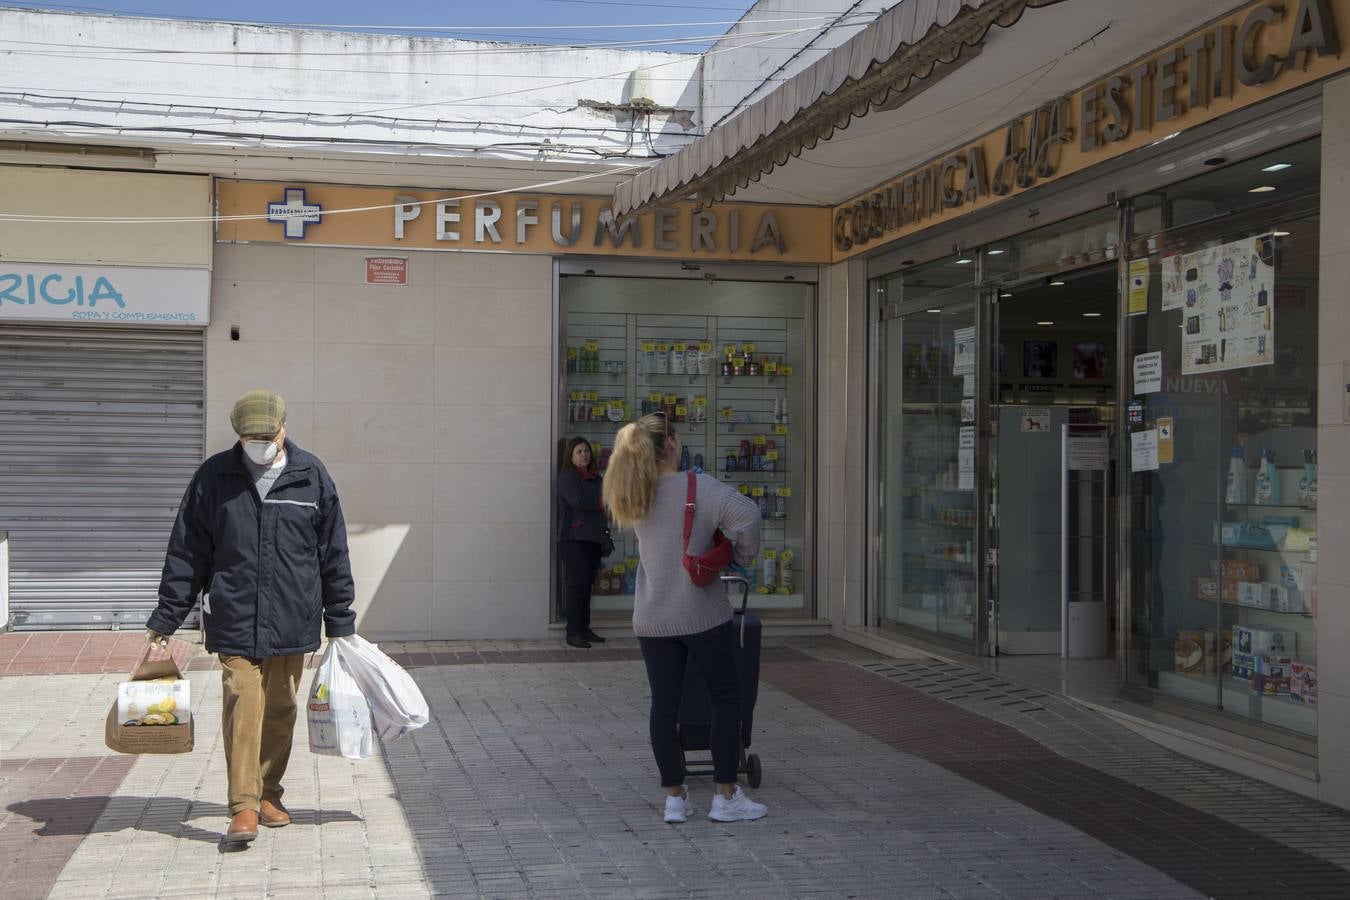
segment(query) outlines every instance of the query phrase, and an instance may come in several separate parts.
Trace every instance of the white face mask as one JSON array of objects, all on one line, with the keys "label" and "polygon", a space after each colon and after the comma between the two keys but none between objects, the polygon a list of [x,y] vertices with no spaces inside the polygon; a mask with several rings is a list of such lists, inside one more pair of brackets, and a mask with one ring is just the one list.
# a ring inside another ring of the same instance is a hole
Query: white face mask
[{"label": "white face mask", "polygon": [[276,458],[278,451],[276,443],[272,441],[252,440],[243,441],[243,448],[248,458],[258,465],[270,465]]}]

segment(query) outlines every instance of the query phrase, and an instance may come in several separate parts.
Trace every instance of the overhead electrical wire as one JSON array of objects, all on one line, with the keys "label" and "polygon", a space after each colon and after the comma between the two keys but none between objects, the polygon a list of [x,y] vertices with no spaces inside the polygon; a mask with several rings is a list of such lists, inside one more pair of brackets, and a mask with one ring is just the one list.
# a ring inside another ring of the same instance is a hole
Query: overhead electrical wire
[{"label": "overhead electrical wire", "polygon": [[[568,51],[590,51],[598,49],[626,49],[698,43],[765,36],[784,37],[818,30],[836,22],[818,26],[806,26],[759,31],[750,31],[681,38],[658,38],[630,41],[602,41],[585,44],[530,44],[467,48],[393,48],[386,50],[297,50],[193,49],[138,47],[111,45],[83,44],[79,47],[86,55],[102,61],[119,58],[99,55],[108,54],[163,56],[226,56],[234,58],[271,57],[361,57],[406,56],[425,57],[496,55],[513,55],[525,53],[552,53]],[[0,38],[1,44],[14,44],[23,47],[70,47],[65,43],[7,38]],[[35,56],[59,55],[58,51],[38,49],[17,49],[2,52]]]},{"label": "overhead electrical wire", "polygon": [[[9,222],[64,224],[188,224],[267,220],[272,217],[267,213],[234,215],[125,217],[109,216],[77,216],[0,213],[0,221]],[[416,206],[421,207],[444,202],[480,199],[516,193],[537,192],[550,188],[618,174],[643,166],[633,164],[619,166],[604,172],[588,173],[568,178],[497,190],[454,195],[428,200],[411,200],[400,203],[322,210],[322,216],[329,216],[400,209]]]}]

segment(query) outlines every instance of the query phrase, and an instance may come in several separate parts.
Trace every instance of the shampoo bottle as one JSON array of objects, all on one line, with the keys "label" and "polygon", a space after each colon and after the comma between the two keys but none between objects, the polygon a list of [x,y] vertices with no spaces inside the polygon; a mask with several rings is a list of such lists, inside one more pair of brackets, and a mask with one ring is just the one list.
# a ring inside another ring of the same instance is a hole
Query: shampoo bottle
[{"label": "shampoo bottle", "polygon": [[1232,449],[1225,493],[1225,501],[1230,504],[1245,504],[1247,500],[1247,485],[1244,452],[1242,445],[1235,445]]},{"label": "shampoo bottle", "polygon": [[1263,449],[1256,479],[1255,503],[1266,505],[1278,505],[1280,501],[1279,478],[1275,465],[1275,452]]}]

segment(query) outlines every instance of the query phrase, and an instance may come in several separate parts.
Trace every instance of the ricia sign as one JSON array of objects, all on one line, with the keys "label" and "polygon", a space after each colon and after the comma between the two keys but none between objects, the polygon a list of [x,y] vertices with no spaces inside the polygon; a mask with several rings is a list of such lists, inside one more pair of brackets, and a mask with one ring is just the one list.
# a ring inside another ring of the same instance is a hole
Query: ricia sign
[{"label": "ricia sign", "polygon": [[0,264],[0,319],[12,321],[53,321],[204,326],[209,322],[210,271],[202,269],[161,268],[41,264]]}]

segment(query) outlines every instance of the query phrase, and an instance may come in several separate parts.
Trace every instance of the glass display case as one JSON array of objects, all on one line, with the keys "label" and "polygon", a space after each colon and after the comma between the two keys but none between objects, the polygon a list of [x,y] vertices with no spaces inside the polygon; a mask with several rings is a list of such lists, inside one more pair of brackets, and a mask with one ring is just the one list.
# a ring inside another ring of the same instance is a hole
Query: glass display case
[{"label": "glass display case", "polygon": [[[809,540],[812,412],[810,408],[811,344],[807,314],[813,288],[805,285],[723,282],[712,283],[572,276],[563,279],[565,369],[559,435],[587,437],[604,474],[620,427],[646,414],[663,411],[678,432],[684,449],[679,468],[714,475],[752,499],[761,510],[763,550],[744,574],[751,580],[754,608],[763,612],[809,614],[810,545]],[[616,553],[602,563],[591,605],[595,611],[631,612],[638,560],[637,538],[630,530],[614,529]]]}]

